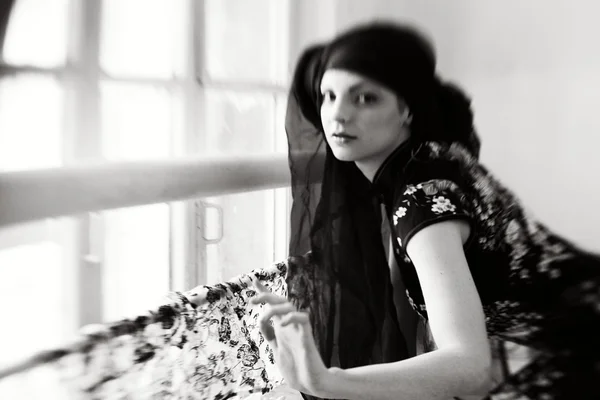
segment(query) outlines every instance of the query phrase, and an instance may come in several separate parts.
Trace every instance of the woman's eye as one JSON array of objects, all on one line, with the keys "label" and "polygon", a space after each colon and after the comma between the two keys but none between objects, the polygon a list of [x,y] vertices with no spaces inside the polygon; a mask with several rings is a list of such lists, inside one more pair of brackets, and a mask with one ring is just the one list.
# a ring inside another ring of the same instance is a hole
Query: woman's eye
[{"label": "woman's eye", "polygon": [[359,104],[372,104],[376,102],[378,98],[374,95],[369,93],[363,93],[359,95],[358,94],[357,101]]},{"label": "woman's eye", "polygon": [[323,99],[326,101],[331,101],[335,100],[335,95],[330,91],[328,91],[323,94]]}]

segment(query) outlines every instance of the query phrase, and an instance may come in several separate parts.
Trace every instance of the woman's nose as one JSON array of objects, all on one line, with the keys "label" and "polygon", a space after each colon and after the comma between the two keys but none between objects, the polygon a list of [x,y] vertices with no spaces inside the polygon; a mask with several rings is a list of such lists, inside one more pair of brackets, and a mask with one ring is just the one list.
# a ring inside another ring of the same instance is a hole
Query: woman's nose
[{"label": "woman's nose", "polygon": [[346,122],[351,119],[352,113],[352,109],[351,105],[349,105],[347,101],[337,100],[332,106],[332,119],[338,122]]}]

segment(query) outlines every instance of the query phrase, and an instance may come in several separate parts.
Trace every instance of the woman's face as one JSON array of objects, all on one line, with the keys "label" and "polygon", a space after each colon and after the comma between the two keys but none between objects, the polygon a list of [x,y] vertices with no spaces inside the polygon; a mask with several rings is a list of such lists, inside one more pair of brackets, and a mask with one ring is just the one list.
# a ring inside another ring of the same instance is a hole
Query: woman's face
[{"label": "woman's face", "polygon": [[321,119],[327,141],[335,157],[342,161],[355,161],[360,168],[360,163],[371,164],[371,169],[375,169],[402,143],[408,139],[409,133],[404,127],[408,111],[405,103],[387,88],[360,75],[342,69],[330,69],[325,72],[321,82],[321,92],[323,96],[323,102],[321,106]]}]

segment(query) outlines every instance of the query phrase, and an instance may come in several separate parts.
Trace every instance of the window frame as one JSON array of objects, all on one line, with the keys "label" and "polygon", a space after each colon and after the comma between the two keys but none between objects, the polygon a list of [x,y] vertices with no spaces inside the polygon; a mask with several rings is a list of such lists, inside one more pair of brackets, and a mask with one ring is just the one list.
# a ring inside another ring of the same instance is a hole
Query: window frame
[{"label": "window frame", "polygon": [[[206,10],[204,1],[187,0],[188,11],[184,74],[167,80],[140,78],[122,78],[109,75],[100,68],[101,20],[103,1],[69,0],[67,22],[69,26],[66,63],[61,67],[44,68],[28,65],[10,65],[0,56],[0,77],[32,73],[38,75],[55,77],[65,89],[65,102],[63,108],[63,166],[102,160],[101,133],[100,85],[104,81],[130,82],[158,86],[166,86],[177,94],[175,98],[182,103],[181,136],[174,137],[174,155],[182,156],[199,153],[202,139],[198,133],[205,124],[206,90],[224,90],[236,92],[258,92],[273,95],[277,107],[278,96],[286,96],[288,87],[258,82],[211,81],[205,71],[206,59],[205,28]],[[101,212],[91,212],[63,219],[38,221],[0,230],[0,248],[53,239],[47,223],[58,224],[61,230],[60,242],[68,259],[68,275],[74,278],[69,281],[74,306],[72,324],[74,329],[103,321],[103,297],[107,294],[103,288],[104,221]],[[206,241],[202,234],[204,217],[201,200],[169,203],[171,227],[169,235],[170,263],[170,290],[184,291],[206,283]],[[286,17],[275,22],[287,28],[287,50],[285,55],[289,62],[294,46],[297,23],[293,17],[297,4],[291,0],[287,6]],[[274,204],[280,204],[274,211],[273,219],[282,218],[282,200],[288,216],[291,205],[289,190],[284,195],[280,190],[272,192]],[[273,243],[286,249],[289,237],[288,218],[286,218],[285,230],[286,236],[282,243],[281,230],[275,229]],[[285,77],[291,76],[288,62]],[[272,124],[277,125],[277,112]]]}]

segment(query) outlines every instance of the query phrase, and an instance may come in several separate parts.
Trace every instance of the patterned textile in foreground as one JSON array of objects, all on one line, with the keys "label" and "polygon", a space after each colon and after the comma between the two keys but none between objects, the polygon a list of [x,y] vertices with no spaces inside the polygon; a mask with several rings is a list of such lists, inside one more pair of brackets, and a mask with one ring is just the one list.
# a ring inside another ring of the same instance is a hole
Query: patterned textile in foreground
[{"label": "patterned textile in foreground", "polygon": [[287,267],[286,263],[279,263],[268,269],[256,270],[223,284],[200,287],[185,294],[171,293],[165,304],[141,316],[111,324],[86,327],[80,340],[64,348],[39,354],[27,362],[20,372],[0,379],[0,399],[28,399],[154,400],[231,399],[302,399],[299,393],[286,387],[274,363],[273,354],[258,328],[257,317],[263,307],[250,305],[248,300],[256,294],[250,282],[253,276],[275,293],[285,296],[287,291],[285,279]]}]

